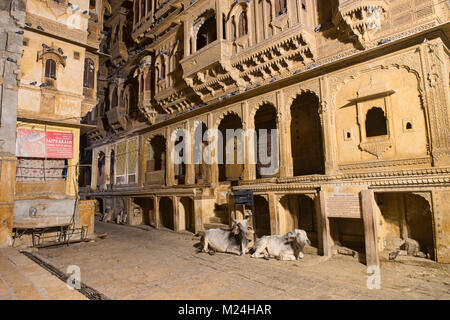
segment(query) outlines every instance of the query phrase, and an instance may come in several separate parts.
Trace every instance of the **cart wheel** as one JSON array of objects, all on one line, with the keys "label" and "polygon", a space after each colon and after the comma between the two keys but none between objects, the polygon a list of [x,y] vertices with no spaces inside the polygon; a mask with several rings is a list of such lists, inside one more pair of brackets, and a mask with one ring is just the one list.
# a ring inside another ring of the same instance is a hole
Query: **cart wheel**
[{"label": "cart wheel", "polygon": [[213,249],[209,249],[208,254],[211,256],[215,255],[216,253],[217,252]]}]

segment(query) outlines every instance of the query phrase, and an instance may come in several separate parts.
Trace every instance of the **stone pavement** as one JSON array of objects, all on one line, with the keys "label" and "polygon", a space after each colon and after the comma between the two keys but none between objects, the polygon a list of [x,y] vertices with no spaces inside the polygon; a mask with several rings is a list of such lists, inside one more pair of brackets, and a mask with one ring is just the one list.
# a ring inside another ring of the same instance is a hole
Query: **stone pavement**
[{"label": "stone pavement", "polygon": [[61,299],[76,300],[87,300],[87,298],[76,290],[72,290],[67,287],[65,283],[13,248],[7,248],[5,249],[0,249],[0,300],[57,300]]},{"label": "stone pavement", "polygon": [[82,281],[112,299],[309,299],[450,299],[450,266],[431,262],[414,265],[398,262],[383,262],[381,270],[381,290],[371,290],[367,288],[367,268],[350,257],[338,256],[328,259],[313,255],[306,255],[303,261],[284,261],[255,259],[224,254],[211,255],[199,253],[195,246],[199,241],[190,234],[179,233],[163,230],[147,230],[96,222],[96,233],[108,232],[108,237],[103,240],[64,247],[41,249],[39,255],[63,271],[70,265],[80,265]]}]

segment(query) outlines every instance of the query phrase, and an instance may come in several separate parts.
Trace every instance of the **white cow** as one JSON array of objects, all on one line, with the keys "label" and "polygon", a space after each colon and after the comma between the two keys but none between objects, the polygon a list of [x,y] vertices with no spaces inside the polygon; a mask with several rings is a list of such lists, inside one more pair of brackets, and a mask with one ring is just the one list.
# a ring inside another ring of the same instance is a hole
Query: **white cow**
[{"label": "white cow", "polygon": [[248,216],[245,220],[237,220],[232,216],[233,225],[231,229],[212,229],[199,233],[202,235],[201,240],[202,252],[209,252],[209,249],[223,253],[230,253],[238,255],[244,255],[249,252],[248,245],[247,234],[252,228],[248,226],[248,222],[252,216]]},{"label": "white cow", "polygon": [[256,241],[255,246],[255,251],[251,257],[256,258],[262,258],[268,256],[277,258],[281,260],[294,260],[301,259],[305,256],[302,251],[304,247],[311,244],[304,230],[296,229],[294,233],[290,232],[285,235],[264,236]]}]

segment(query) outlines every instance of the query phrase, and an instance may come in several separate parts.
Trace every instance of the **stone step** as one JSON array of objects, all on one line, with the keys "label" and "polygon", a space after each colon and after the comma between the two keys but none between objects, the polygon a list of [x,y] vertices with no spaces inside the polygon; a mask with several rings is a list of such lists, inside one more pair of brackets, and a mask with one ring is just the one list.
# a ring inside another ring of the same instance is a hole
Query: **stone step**
[{"label": "stone step", "polygon": [[224,224],[218,223],[204,223],[203,228],[204,226],[204,230],[215,229],[219,229],[221,228],[228,229],[231,227],[229,226]]},{"label": "stone step", "polygon": [[209,217],[209,222],[212,223],[216,223],[223,224],[224,222],[224,221],[223,217],[219,216],[215,216],[213,217]]}]

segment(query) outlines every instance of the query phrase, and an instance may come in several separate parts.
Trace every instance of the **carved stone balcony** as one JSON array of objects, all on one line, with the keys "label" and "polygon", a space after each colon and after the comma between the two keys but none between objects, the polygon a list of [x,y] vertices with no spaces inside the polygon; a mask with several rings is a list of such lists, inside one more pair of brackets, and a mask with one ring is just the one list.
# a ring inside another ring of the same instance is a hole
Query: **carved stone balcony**
[{"label": "carved stone balcony", "polygon": [[110,125],[116,133],[123,130],[126,130],[128,121],[127,120],[126,109],[123,107],[115,107],[107,112],[106,114]]},{"label": "carved stone balcony", "polygon": [[355,44],[363,49],[364,49],[373,45],[374,35],[381,27],[381,23],[386,17],[386,13],[389,6],[386,0],[339,0],[339,6],[333,17],[333,22],[338,28],[340,32],[349,38],[354,40]]},{"label": "carved stone balcony", "polygon": [[93,142],[101,140],[105,138],[107,134],[107,133],[103,126],[103,120],[102,122],[100,118],[98,122],[97,120],[97,128],[94,129],[87,133],[87,134],[89,137]]},{"label": "carved stone balcony", "polygon": [[251,87],[255,85],[270,81],[274,78],[281,77],[285,74],[304,68],[313,63],[317,57],[315,35],[313,31],[306,28],[302,24],[298,24],[273,37],[254,45],[239,53],[232,56],[232,66],[238,70],[242,79],[245,83],[246,87]]},{"label": "carved stone balcony", "polygon": [[92,13],[91,12],[90,17],[88,24],[88,36],[87,40],[89,45],[94,47],[99,48],[100,42],[103,40],[104,36],[101,32],[102,28],[102,27],[99,22],[99,20],[97,14]]},{"label": "carved stone balcony", "polygon": [[124,42],[120,41],[116,43],[111,45],[110,51],[111,53],[111,60],[117,67],[121,62],[125,62],[128,61],[128,53],[127,48]]},{"label": "carved stone balcony", "polygon": [[240,89],[244,90],[244,83],[239,77],[239,71],[231,66],[230,60],[232,53],[231,42],[224,40],[216,40],[198,51],[180,61],[183,69],[183,76],[187,83],[195,92],[199,96],[203,102],[208,102],[226,93]]},{"label": "carved stone balcony", "polygon": [[155,124],[156,116],[157,118],[158,113],[154,108],[152,104],[151,93],[150,91],[144,91],[139,94],[139,100],[138,107],[139,109],[144,115],[150,124]]}]

